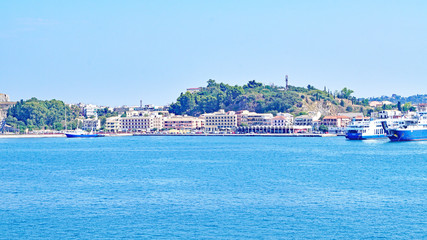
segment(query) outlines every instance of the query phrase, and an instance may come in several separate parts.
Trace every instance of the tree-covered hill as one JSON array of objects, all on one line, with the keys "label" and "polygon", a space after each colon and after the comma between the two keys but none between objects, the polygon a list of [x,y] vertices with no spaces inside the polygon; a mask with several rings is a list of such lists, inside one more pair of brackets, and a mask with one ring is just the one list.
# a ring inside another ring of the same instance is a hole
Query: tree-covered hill
[{"label": "tree-covered hill", "polygon": [[327,104],[337,106],[336,108],[342,111],[347,111],[360,110],[362,106],[354,107],[354,105],[368,105],[367,100],[357,99],[351,96],[352,90],[345,88],[339,92],[333,93],[325,88],[324,90],[320,90],[308,85],[307,88],[291,86],[286,90],[282,87],[270,85],[265,85],[254,80],[250,81],[243,86],[232,86],[222,83],[218,83],[214,80],[210,79],[207,83],[207,87],[203,87],[199,92],[190,93],[190,92],[181,93],[176,102],[171,104],[169,111],[176,114],[186,114],[196,116],[200,114],[214,112],[220,109],[224,109],[228,111],[248,110],[263,113],[269,112],[273,113],[282,112],[288,112],[296,114],[302,112],[306,105],[317,103]]},{"label": "tree-covered hill", "polygon": [[75,106],[71,108],[59,100],[39,100],[36,98],[32,98],[25,101],[21,100],[8,110],[8,116],[5,123],[19,129],[22,131],[28,128],[29,130],[44,129],[52,129],[61,130],[64,128],[65,120],[65,111],[67,111],[67,129],[76,129],[78,122],[76,119],[79,115],[79,108]]},{"label": "tree-covered hill", "polygon": [[373,97],[369,98],[370,101],[389,101],[396,104],[400,102],[402,104],[409,103],[414,104],[427,103],[427,94],[420,94],[414,95],[407,97],[403,97],[399,95],[395,94],[391,95],[393,96],[389,96]]}]

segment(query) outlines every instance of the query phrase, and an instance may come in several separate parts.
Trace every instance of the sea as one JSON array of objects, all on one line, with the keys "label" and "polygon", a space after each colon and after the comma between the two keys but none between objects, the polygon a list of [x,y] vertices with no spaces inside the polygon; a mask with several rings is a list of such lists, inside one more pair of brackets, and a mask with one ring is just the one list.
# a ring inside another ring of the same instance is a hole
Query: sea
[{"label": "sea", "polygon": [[163,136],[140,136],[134,137],[14,139],[0,139],[0,239],[427,239],[427,142],[404,142],[392,143],[387,140],[347,141],[342,137],[314,138],[281,137]]}]

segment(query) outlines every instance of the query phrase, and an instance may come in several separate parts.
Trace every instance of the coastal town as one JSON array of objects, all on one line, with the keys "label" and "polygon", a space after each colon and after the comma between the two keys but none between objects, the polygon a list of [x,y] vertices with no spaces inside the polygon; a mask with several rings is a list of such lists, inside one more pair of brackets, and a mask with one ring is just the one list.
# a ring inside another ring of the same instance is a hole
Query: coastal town
[{"label": "coastal town", "polygon": [[[279,112],[275,114],[269,113],[259,113],[247,110],[233,111],[226,111],[222,109],[215,112],[202,114],[198,116],[177,115],[168,111],[169,106],[142,105],[142,100],[139,106],[133,106],[109,107],[90,104],[67,104],[79,110],[78,125],[82,130],[118,135],[122,134],[127,135],[161,134],[172,135],[202,134],[206,135],[227,134],[288,134],[299,135],[315,134],[344,135],[348,126],[358,122],[368,121],[372,119],[400,119],[405,115],[401,111],[392,109],[373,112],[369,118],[362,113],[352,112],[344,112],[325,116],[320,112],[309,112],[296,116],[289,113]],[[6,124],[7,110],[15,104],[6,94],[0,94],[0,132],[6,135],[16,134],[20,131]],[[52,129],[43,129],[31,130],[26,129],[22,134],[32,135],[55,134],[60,134],[65,132]],[[392,105],[394,103],[387,101],[372,101],[368,104],[373,108],[380,106]],[[418,111],[426,111],[427,104],[419,104],[415,106]],[[101,112],[109,112],[112,117],[100,117]],[[199,89],[190,87],[187,92],[193,92]],[[410,115],[416,113],[409,111],[405,114]]]}]

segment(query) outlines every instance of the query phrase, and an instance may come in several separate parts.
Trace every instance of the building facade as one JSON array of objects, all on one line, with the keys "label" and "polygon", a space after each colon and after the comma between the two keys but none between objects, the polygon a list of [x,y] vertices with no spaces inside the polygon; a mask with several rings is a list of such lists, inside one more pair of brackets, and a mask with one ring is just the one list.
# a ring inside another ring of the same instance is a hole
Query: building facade
[{"label": "building facade", "polygon": [[417,111],[420,112],[427,112],[427,103],[423,103],[416,105]]},{"label": "building facade", "polygon": [[272,118],[271,121],[271,125],[274,126],[288,126],[293,124],[293,115],[286,113],[285,113]]},{"label": "building facade", "polygon": [[149,115],[151,116],[147,116],[127,117],[119,118],[119,121],[120,131],[131,132],[150,131],[155,129],[159,130],[163,128],[163,117],[158,115]]},{"label": "building facade", "polygon": [[237,126],[237,116],[234,111],[226,112],[222,109],[217,112],[213,113],[205,114],[203,116],[205,119],[205,131],[209,132],[222,131],[229,131],[235,129]]},{"label": "building facade", "polygon": [[205,120],[200,118],[193,117],[187,116],[175,116],[168,118],[164,119],[164,128],[166,129],[187,130],[192,130],[199,129],[199,130],[203,128]]},{"label": "building facade", "polygon": [[327,116],[325,117],[324,117],[321,123],[321,124],[326,126],[329,127],[336,127],[343,128],[347,126],[350,122],[351,120],[349,117],[345,116]]},{"label": "building facade", "polygon": [[295,117],[294,121],[294,125],[299,126],[313,126],[313,122],[316,120],[319,120],[320,116],[321,118],[321,113],[319,112],[310,112],[306,115],[303,115]]},{"label": "building facade", "polygon": [[270,113],[262,113],[250,112],[246,110],[244,110],[236,112],[237,120],[237,126],[256,126],[271,125],[271,120],[274,116]]},{"label": "building facade", "polygon": [[82,123],[82,129],[85,130],[99,130],[101,128],[101,124],[99,119],[84,119]]},{"label": "building facade", "polygon": [[0,123],[7,117],[7,113],[9,108],[16,104],[16,102],[11,102],[8,95],[0,93]]},{"label": "building facade", "polygon": [[299,126],[312,126],[313,124],[313,117],[312,117],[308,115],[303,115],[295,117],[294,121],[294,125]]},{"label": "building facade", "polygon": [[382,110],[384,111],[379,111],[378,114],[378,118],[381,119],[395,118],[399,118],[402,117],[402,112],[397,110]]},{"label": "building facade", "polygon": [[119,132],[121,130],[120,123],[120,117],[111,117],[106,119],[106,130],[110,132]]},{"label": "building facade", "polygon": [[99,116],[97,114],[97,110],[99,109],[96,105],[90,104],[86,104],[88,105],[85,105],[83,109],[84,113],[85,116],[89,118],[90,117],[95,117]]}]

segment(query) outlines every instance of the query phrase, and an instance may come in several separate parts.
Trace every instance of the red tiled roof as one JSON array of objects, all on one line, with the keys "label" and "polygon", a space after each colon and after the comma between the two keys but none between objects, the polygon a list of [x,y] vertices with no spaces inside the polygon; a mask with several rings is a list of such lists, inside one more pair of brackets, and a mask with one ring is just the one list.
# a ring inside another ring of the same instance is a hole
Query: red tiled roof
[{"label": "red tiled roof", "polygon": [[281,119],[285,120],[288,118],[284,116],[277,116],[273,118],[273,120],[277,120]]}]

